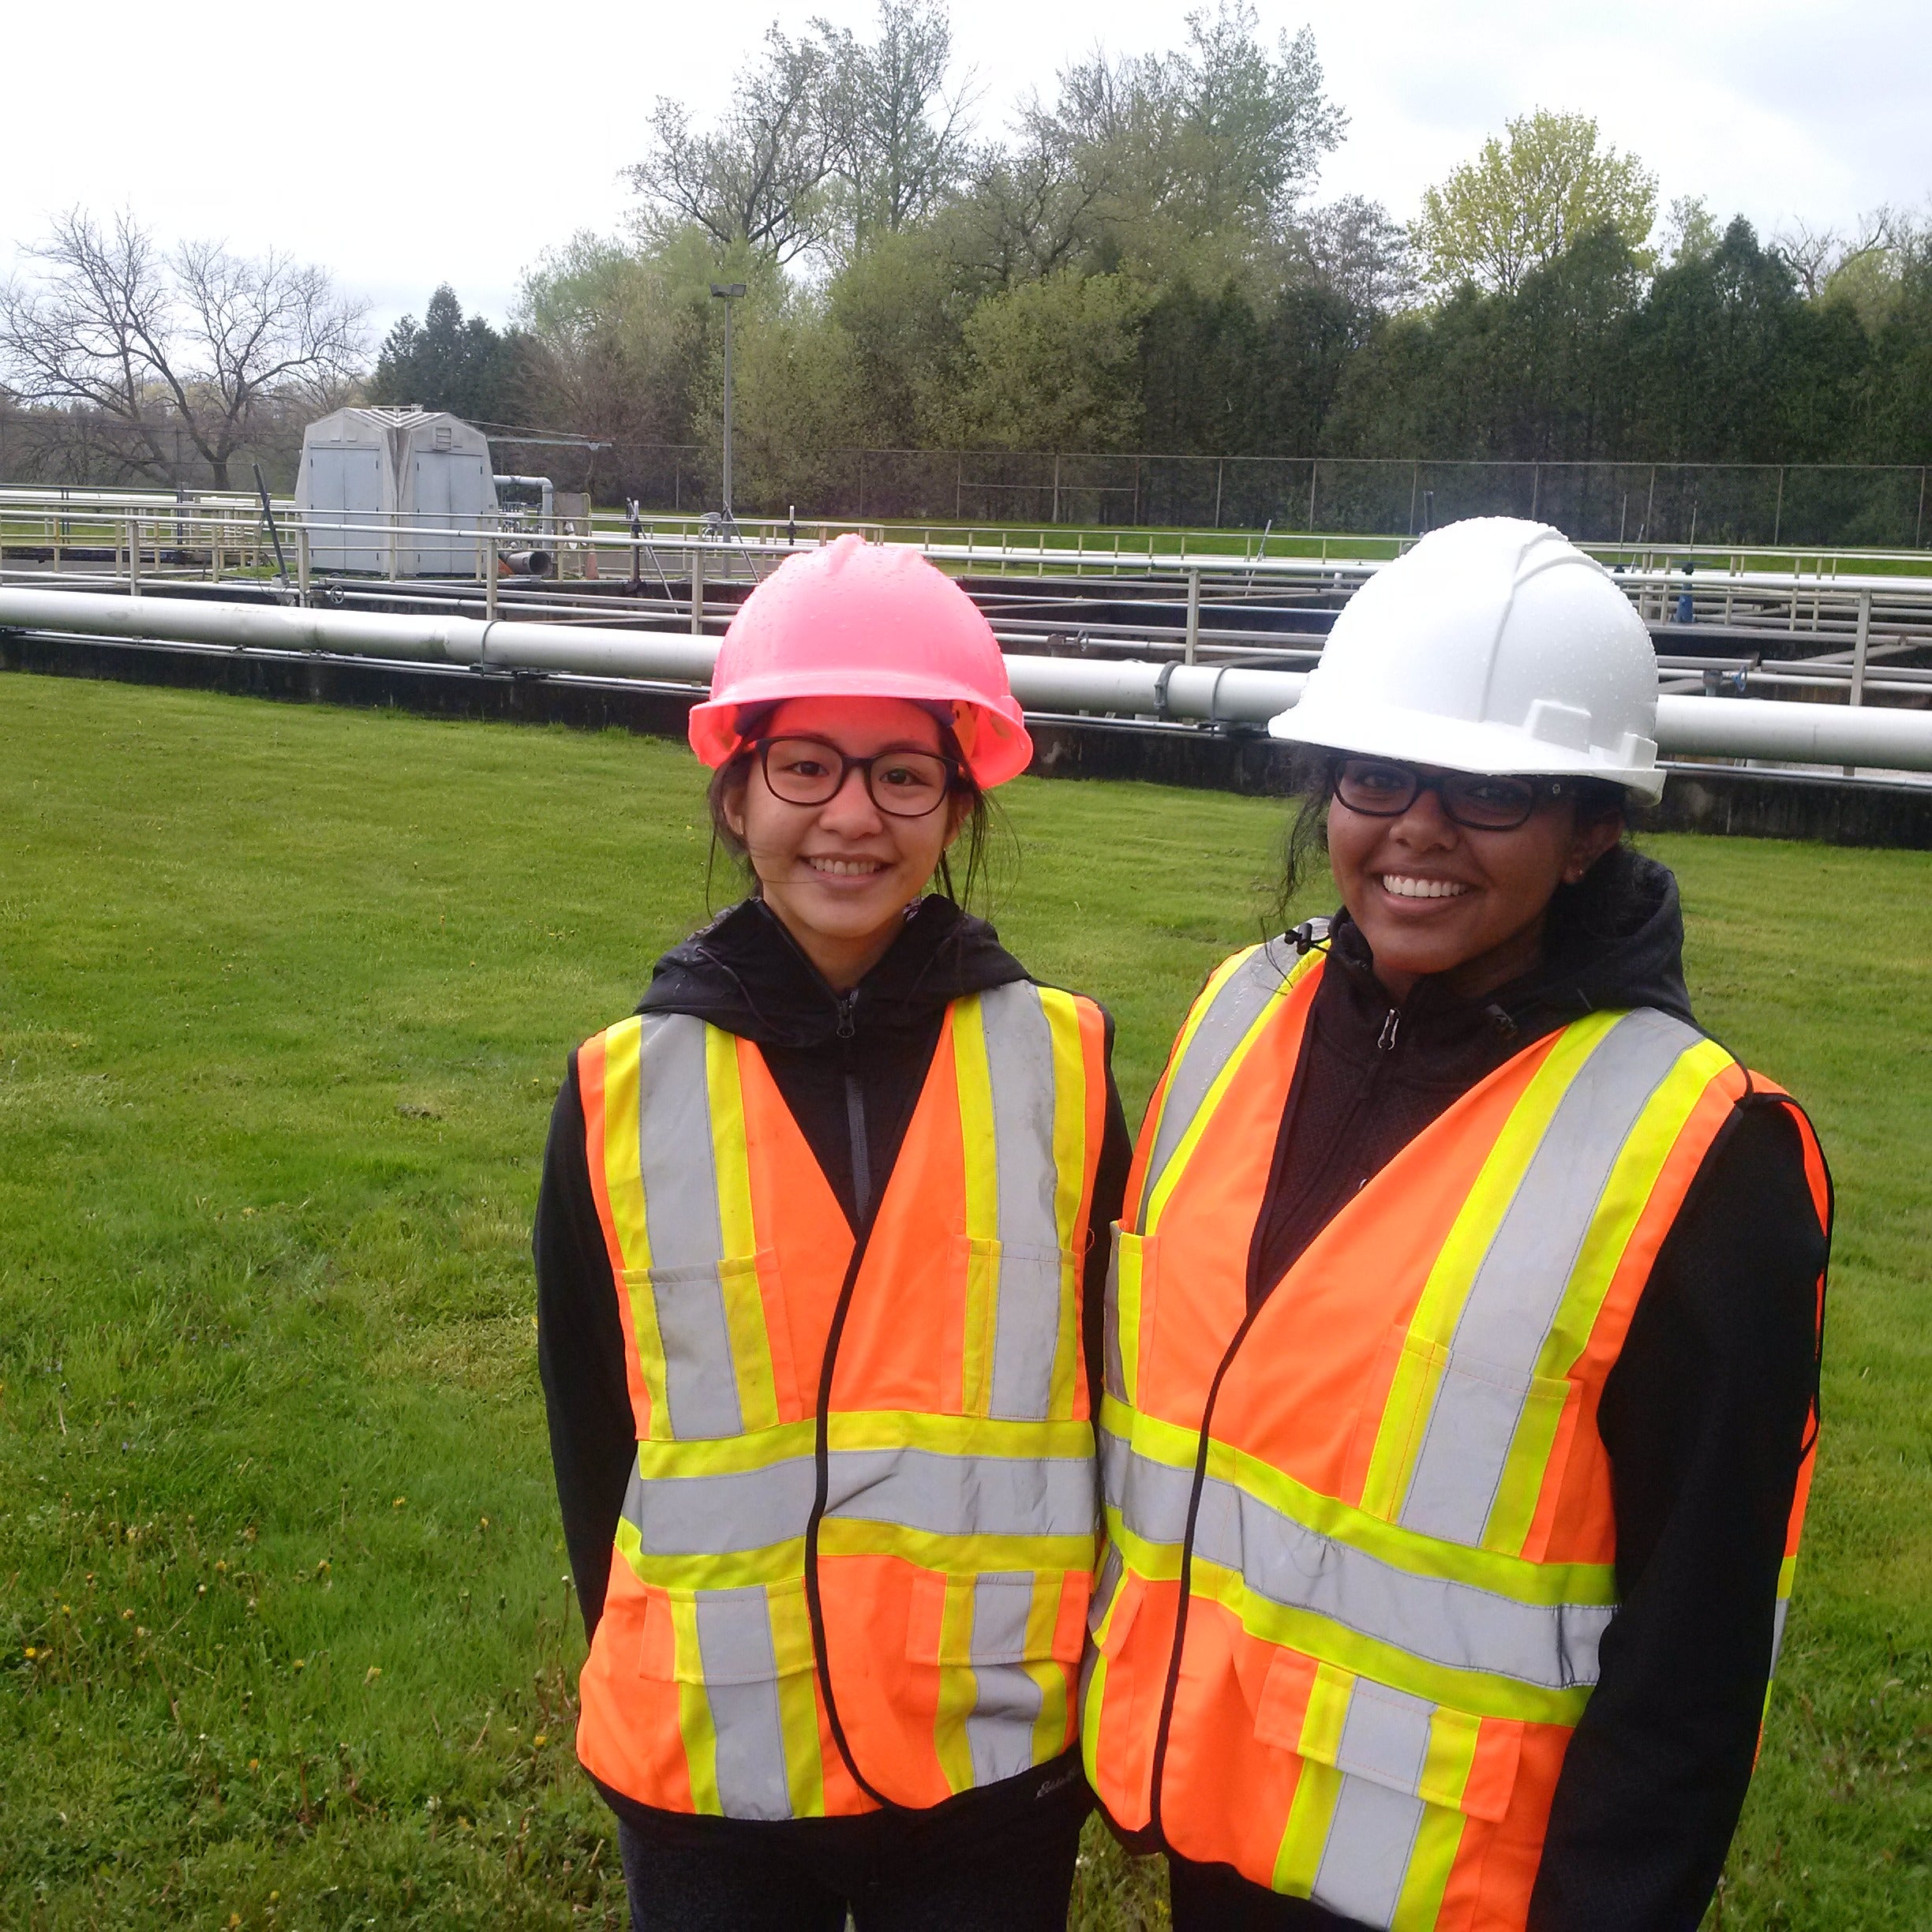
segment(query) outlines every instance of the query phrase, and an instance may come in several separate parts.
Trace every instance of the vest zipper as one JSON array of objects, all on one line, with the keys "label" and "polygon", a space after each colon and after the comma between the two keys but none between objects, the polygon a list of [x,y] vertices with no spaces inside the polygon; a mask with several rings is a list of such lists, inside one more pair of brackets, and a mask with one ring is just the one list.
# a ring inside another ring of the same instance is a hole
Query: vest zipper
[{"label": "vest zipper", "polygon": [[1396,1045],[1399,1028],[1401,1015],[1399,1009],[1391,1006],[1385,1019],[1376,1042],[1376,1051],[1384,1053],[1392,1051]]}]

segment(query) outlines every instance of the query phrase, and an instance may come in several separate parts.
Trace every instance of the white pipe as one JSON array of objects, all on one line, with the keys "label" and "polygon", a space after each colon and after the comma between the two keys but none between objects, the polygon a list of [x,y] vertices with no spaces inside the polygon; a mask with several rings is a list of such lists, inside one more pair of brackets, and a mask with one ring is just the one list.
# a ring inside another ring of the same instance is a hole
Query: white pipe
[{"label": "white pipe", "polygon": [[537,487],[541,492],[540,515],[541,527],[545,534],[554,534],[554,485],[552,479],[547,476],[495,475],[492,481],[500,489],[505,486]]},{"label": "white pipe", "polygon": [[[703,684],[708,683],[719,645],[717,638],[596,627],[313,609],[156,597],[141,597],[0,586],[0,627],[142,639],[384,657]],[[1810,764],[1932,771],[1932,712],[1893,707],[1663,695],[1658,699],[1657,739],[1665,754],[1755,758]],[[1261,724],[1298,700],[1306,674],[1275,669],[1011,655],[1005,661],[1014,693],[1025,709]]]}]

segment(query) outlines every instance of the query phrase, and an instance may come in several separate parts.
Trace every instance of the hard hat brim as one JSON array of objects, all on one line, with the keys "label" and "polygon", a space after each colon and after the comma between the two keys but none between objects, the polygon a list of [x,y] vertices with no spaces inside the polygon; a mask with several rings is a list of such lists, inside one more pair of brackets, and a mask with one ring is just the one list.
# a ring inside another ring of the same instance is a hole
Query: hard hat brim
[{"label": "hard hat brim", "polygon": [[991,705],[953,681],[914,672],[867,671],[863,690],[855,690],[851,672],[832,668],[822,672],[794,671],[737,680],[730,699],[709,699],[693,707],[687,725],[688,742],[701,761],[713,769],[726,762],[742,742],[737,721],[742,709],[805,698],[895,698],[925,705],[965,706],[977,713],[979,723],[966,754],[968,770],[980,788],[990,788],[1022,773],[1031,762],[1034,747],[1018,702],[1009,696]]},{"label": "hard hat brim", "polygon": [[[1381,703],[1362,706],[1313,702],[1305,695],[1301,703],[1271,719],[1267,729],[1272,738],[1331,751],[1481,774],[1591,777],[1620,785],[1645,803],[1655,804],[1662,796],[1666,774],[1653,763],[1623,761],[1599,747],[1580,750],[1541,739],[1521,727],[1445,717]],[[1654,746],[1646,739],[1649,758],[1654,760]]]}]

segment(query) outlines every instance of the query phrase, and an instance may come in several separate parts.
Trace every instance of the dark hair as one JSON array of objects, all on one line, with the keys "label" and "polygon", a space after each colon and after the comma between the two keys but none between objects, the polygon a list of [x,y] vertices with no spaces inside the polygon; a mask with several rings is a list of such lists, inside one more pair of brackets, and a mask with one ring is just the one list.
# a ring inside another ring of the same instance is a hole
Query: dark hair
[{"label": "dark hair", "polygon": [[[1642,809],[1623,787],[1606,780],[1586,777],[1571,782],[1578,822],[1589,824],[1615,816],[1624,829],[1618,843],[1601,857],[1576,885],[1559,884],[1549,902],[1549,930],[1552,949],[1563,942],[1605,942],[1623,932],[1636,898],[1637,850],[1630,836],[1642,826]],[[1283,930],[1289,920],[1291,903],[1327,856],[1328,811],[1341,754],[1320,747],[1298,750],[1291,765],[1291,794],[1295,802],[1285,836],[1282,867],[1270,912],[1275,930]]]},{"label": "dark hair", "polygon": [[[940,722],[941,750],[958,767],[952,796],[968,799],[957,837],[940,855],[937,872],[941,892],[964,909],[983,909],[975,901],[992,897],[994,866],[998,848],[1012,847],[1009,867],[1017,856],[1017,842],[996,805],[972,777],[962,749],[949,724]],[[756,875],[743,841],[731,828],[724,809],[727,799],[745,788],[754,758],[750,743],[759,737],[778,708],[775,704],[744,712],[739,721],[743,744],[713,773],[706,795],[712,833],[706,872],[706,910],[712,910],[713,872],[721,849],[750,889],[757,890]],[[964,863],[956,868],[954,854],[963,848]]]}]

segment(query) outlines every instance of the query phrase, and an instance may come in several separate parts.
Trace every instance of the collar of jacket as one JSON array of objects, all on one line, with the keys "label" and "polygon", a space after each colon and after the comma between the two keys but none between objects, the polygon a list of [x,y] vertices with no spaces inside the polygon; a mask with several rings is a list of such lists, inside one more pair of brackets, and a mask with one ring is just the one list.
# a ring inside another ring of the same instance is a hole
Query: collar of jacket
[{"label": "collar of jacket", "polygon": [[[1683,972],[1683,927],[1676,881],[1667,867],[1634,852],[1627,854],[1620,907],[1608,931],[1589,929],[1574,906],[1553,907],[1549,947],[1544,961],[1530,973],[1477,1000],[1458,999],[1433,975],[1421,979],[1400,1009],[1400,1037],[1412,1072],[1419,1057],[1450,1080],[1463,1061],[1495,1063],[1500,1042],[1512,1051],[1592,1011],[1649,1006],[1695,1025]],[[1325,976],[1322,1004],[1329,1028],[1380,1039],[1395,1004],[1375,975],[1372,949],[1345,910],[1337,912],[1330,936],[1331,960],[1343,970]]]},{"label": "collar of jacket", "polygon": [[990,923],[964,913],[953,900],[934,893],[915,902],[890,949],[843,1001],[760,898],[746,899],[659,960],[638,1012],[690,1014],[759,1045],[807,1049],[837,1038],[842,1021],[854,1031],[913,1030],[930,1025],[938,1013],[955,999],[1028,977],[1022,964],[1002,947]]}]

